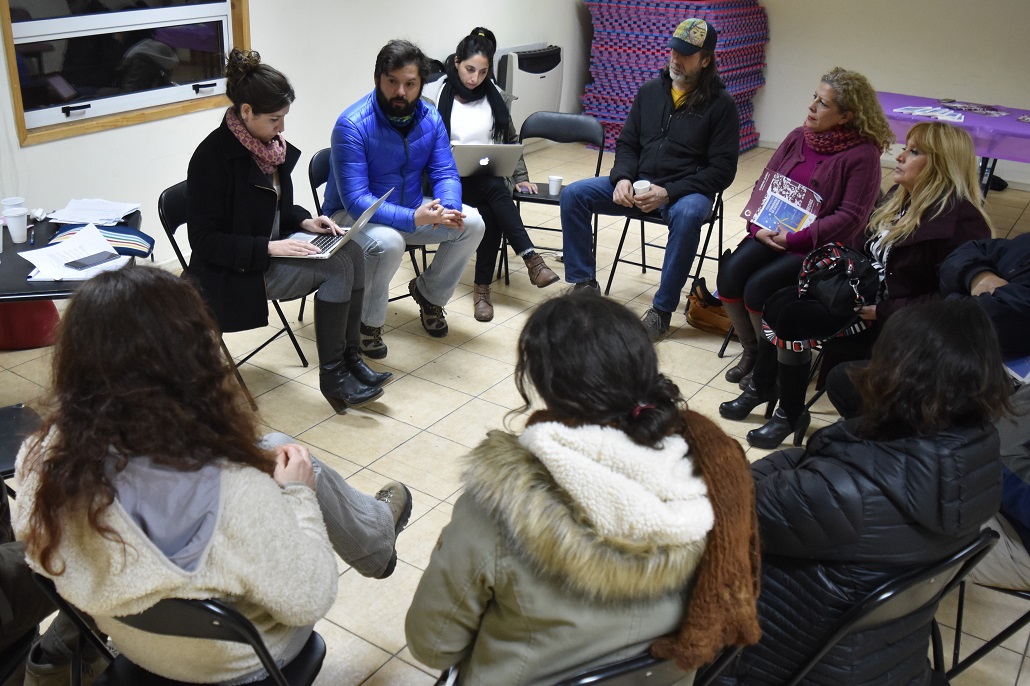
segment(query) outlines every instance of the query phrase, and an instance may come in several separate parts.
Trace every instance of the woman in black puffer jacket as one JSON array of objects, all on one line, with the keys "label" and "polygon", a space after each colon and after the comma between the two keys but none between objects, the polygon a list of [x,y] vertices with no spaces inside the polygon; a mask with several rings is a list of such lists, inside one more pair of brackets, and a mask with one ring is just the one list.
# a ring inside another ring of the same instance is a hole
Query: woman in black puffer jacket
[{"label": "woman in black puffer jacket", "polygon": [[[945,558],[977,537],[981,525],[998,510],[1001,492],[998,436],[991,423],[1005,407],[1010,387],[1003,370],[996,336],[985,313],[971,301],[912,306],[903,317],[890,318],[875,346],[871,363],[854,378],[868,410],[863,417],[823,428],[810,439],[807,448],[782,451],[755,462],[756,502],[763,547],[763,569],[759,613],[763,636],[759,644],[744,650],[735,675],[725,676],[722,684],[782,684],[821,643],[843,613],[868,593],[905,572]],[[842,686],[870,685],[923,686],[929,682],[928,642],[935,606],[886,626],[849,636],[830,651],[803,683]]]}]

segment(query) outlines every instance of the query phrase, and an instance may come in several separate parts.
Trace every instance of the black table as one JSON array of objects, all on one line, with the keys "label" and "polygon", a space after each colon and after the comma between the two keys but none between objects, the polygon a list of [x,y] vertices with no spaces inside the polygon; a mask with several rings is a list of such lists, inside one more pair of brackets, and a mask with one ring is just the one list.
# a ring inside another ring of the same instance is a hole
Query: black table
[{"label": "black table", "polygon": [[[3,231],[3,251],[0,255],[0,302],[7,301],[52,300],[69,298],[82,281],[28,281],[27,277],[34,267],[27,259],[20,257],[19,253],[45,247],[56,233],[68,225],[43,220],[36,223],[30,231],[34,231],[34,245],[28,242],[16,244],[11,241],[9,232]],[[137,211],[127,216],[122,223],[138,230],[141,223],[141,213]]]}]

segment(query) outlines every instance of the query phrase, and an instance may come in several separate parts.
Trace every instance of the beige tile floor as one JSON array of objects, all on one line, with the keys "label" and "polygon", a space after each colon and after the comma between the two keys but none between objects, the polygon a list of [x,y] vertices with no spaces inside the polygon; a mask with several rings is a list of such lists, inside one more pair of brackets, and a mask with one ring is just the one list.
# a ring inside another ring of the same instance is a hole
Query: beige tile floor
[{"label": "beige tile floor", "polygon": [[[448,309],[450,333],[445,339],[431,339],[419,324],[418,311],[410,297],[390,304],[385,338],[390,352],[382,367],[396,374],[379,402],[336,416],[317,391],[317,369],[302,367],[287,338],[279,339],[240,369],[258,403],[265,426],[294,435],[361,490],[371,493],[388,480],[408,483],[414,494],[413,516],[398,544],[399,563],[393,577],[380,581],[365,579],[342,563],[338,602],[318,627],[330,648],[318,685],[432,685],[434,673],[420,665],[406,650],[402,623],[411,598],[441,528],[447,523],[460,488],[463,455],[494,427],[521,427],[521,418],[506,416],[522,404],[512,382],[517,334],[536,304],[565,290],[560,283],[543,290],[530,286],[521,262],[513,258],[510,286],[497,282],[493,287],[496,314],[492,323],[477,323],[472,316],[472,268],[468,268]],[[734,342],[723,359],[715,356],[722,339],[687,326],[681,313],[676,313],[671,334],[657,346],[663,368],[679,385],[692,408],[713,417],[728,433],[742,440],[746,431],[760,423],[757,414],[746,423],[720,420],[716,406],[740,392],[722,378],[740,347]],[[50,351],[0,352],[0,405],[36,402],[48,388]],[[1021,603],[975,588],[971,593],[963,643],[970,650],[1028,608]],[[1019,675],[1029,631],[1025,629],[955,682],[961,684],[1030,684],[1030,675]],[[558,173],[568,182],[592,174],[597,153],[577,145],[542,145],[526,156],[534,180]],[[739,215],[771,151],[757,148],[742,155],[736,181],[725,194],[726,247],[734,246],[745,228]],[[1009,190],[991,194],[987,205],[1001,235],[1030,231],[1030,192]],[[623,265],[618,272],[611,295],[641,314],[649,305],[657,284],[657,273]],[[606,283],[623,223],[618,218],[601,218],[598,281]],[[317,360],[310,315],[297,322],[297,302],[285,306],[309,360]],[[250,350],[272,332],[268,329],[229,335],[226,342],[237,357]],[[556,210],[527,205],[522,212],[528,223],[559,228]],[[832,407],[823,400],[815,406],[811,431],[836,420]],[[954,631],[954,602],[951,598],[940,612],[949,651]],[[405,265],[393,281],[394,294],[405,293],[412,271]],[[533,231],[540,246],[561,245],[557,234]],[[714,284],[715,260],[706,263],[702,273]],[[649,234],[660,240],[665,229],[651,226]],[[563,269],[550,253],[547,260],[558,272]],[[761,458],[763,451],[748,450],[749,459]],[[604,171],[611,167],[612,155],[605,154]]]}]

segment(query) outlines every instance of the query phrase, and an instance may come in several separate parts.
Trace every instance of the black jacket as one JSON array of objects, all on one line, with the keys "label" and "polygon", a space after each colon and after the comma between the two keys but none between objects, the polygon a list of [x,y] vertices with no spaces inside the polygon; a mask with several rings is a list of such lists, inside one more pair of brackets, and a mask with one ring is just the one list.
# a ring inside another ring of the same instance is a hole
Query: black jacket
[{"label": "black jacket", "polygon": [[969,296],[972,279],[983,271],[991,271],[1010,283],[990,293],[985,293],[975,298],[995,324],[1003,355],[1009,357],[1030,355],[1030,234],[1022,234],[1013,239],[976,240],[967,242],[955,249],[940,267],[940,288],[943,295]]},{"label": "black jacket", "polygon": [[[793,449],[773,454],[751,465],[756,481],[756,504],[763,545],[763,571],[759,613],[763,634],[760,644],[744,650],[737,676],[742,684],[782,684],[819,645],[840,616],[868,593],[903,572],[942,559],[976,538],[981,525],[999,509],[1001,491],[998,435],[993,426],[949,430],[934,436],[875,442],[856,437],[851,423],[840,422],[815,433],[805,450]],[[856,685],[922,686],[930,679],[927,658],[930,624],[936,608],[931,608],[883,628],[853,635],[830,651],[805,683]]]},{"label": "black jacket", "polygon": [[658,77],[643,84],[637,94],[616,144],[616,159],[609,178],[613,185],[624,179],[632,181],[644,179],[663,187],[669,194],[669,204],[689,194],[697,193],[712,197],[729,186],[735,177],[739,152],[739,118],[733,97],[721,86],[715,89],[711,99],[698,109],[683,107],[674,111],[669,74],[664,69]]},{"label": "black jacket", "polygon": [[[263,274],[269,265],[268,245],[274,221],[277,199],[273,186],[223,120],[222,124],[199,145],[189,163],[187,183],[189,201],[188,232],[192,254],[187,272],[195,281],[223,332],[241,331],[266,325],[268,320]],[[278,169],[280,185],[280,236],[285,236],[299,229],[300,222],[311,216],[304,208],[293,205],[292,173],[301,151],[287,143],[286,160]]]}]

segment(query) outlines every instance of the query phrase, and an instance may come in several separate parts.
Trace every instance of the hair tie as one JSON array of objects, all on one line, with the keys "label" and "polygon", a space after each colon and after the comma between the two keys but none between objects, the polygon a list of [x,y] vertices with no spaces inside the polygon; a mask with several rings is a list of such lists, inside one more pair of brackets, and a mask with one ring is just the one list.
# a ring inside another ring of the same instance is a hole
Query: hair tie
[{"label": "hair tie", "polygon": [[485,37],[485,33],[480,31],[475,34],[480,37]]},{"label": "hair tie", "polygon": [[639,416],[644,410],[655,409],[656,405],[652,404],[638,403],[633,409],[631,414],[633,419],[639,418]]}]

